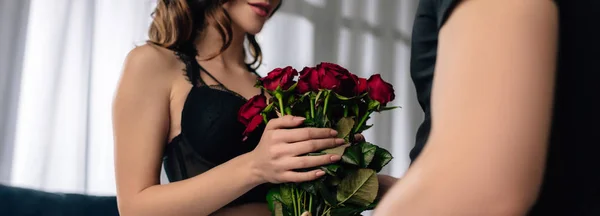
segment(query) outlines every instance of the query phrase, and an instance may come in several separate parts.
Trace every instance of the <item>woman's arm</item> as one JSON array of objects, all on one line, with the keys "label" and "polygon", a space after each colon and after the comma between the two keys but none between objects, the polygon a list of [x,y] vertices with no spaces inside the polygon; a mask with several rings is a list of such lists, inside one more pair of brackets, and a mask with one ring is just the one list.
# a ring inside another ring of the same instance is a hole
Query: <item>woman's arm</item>
[{"label": "woman's arm", "polygon": [[386,215],[524,215],[536,200],[544,169],[550,125],[557,44],[557,7],[549,0],[464,0],[457,7],[441,31],[438,50],[438,57],[432,93],[432,128],[429,142],[420,156],[399,183],[393,187],[375,212],[377,216]]},{"label": "woman's arm", "polygon": [[[316,167],[340,160],[342,156],[329,154],[316,156],[298,156],[314,151],[331,148],[344,144],[344,140],[336,138],[337,132],[327,128],[296,128],[305,121],[302,117],[286,116],[271,120],[266,126],[260,142],[253,151],[237,157],[206,172],[189,179],[163,185],[158,184],[163,149],[168,137],[169,123],[170,89],[174,79],[174,75],[181,76],[177,61],[170,52],[162,52],[151,46],[143,46],[136,49],[128,56],[114,102],[113,120],[115,139],[115,158],[118,202],[120,213],[124,215],[207,215],[213,213],[261,183],[301,182],[315,180],[326,173]],[[256,209],[256,206],[249,205],[244,207],[234,208],[240,210]],[[312,167],[314,170],[301,172],[293,171]],[[224,210],[216,214],[224,212],[230,213],[234,210]],[[250,215],[258,212],[243,212]]]},{"label": "woman's arm", "polygon": [[207,215],[215,211],[241,195],[257,185],[250,172],[249,164],[244,156],[236,158],[201,175],[190,179],[164,185],[159,185],[159,176],[163,149],[168,137],[169,121],[170,88],[174,76],[169,71],[178,66],[175,61],[169,62],[172,57],[154,47],[146,45],[135,49],[129,55],[124,65],[124,69],[114,101],[113,119],[115,140],[115,159],[118,200],[120,213],[124,215]]}]

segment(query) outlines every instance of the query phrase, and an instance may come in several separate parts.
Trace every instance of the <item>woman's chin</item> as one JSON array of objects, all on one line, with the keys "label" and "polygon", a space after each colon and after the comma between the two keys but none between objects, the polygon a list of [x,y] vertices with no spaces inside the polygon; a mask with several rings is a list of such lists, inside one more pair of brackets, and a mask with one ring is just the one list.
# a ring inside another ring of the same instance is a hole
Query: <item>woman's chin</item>
[{"label": "woman's chin", "polygon": [[249,28],[246,32],[251,35],[255,35],[261,32],[262,31],[262,27],[258,28],[250,29]]},{"label": "woman's chin", "polygon": [[256,23],[255,25],[251,25],[243,26],[243,28],[248,34],[255,35],[261,32],[264,26],[264,24],[260,23]]}]

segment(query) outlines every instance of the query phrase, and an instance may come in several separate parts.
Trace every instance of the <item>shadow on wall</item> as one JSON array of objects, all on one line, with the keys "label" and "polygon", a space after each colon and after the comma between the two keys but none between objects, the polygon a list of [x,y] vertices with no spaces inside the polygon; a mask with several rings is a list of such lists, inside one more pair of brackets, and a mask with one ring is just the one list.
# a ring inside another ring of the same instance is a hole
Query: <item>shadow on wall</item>
[{"label": "shadow on wall", "polygon": [[112,196],[93,196],[77,194],[57,193],[52,193],[29,189],[0,185],[0,215],[21,216],[84,216],[119,216],[118,211],[116,197]]}]

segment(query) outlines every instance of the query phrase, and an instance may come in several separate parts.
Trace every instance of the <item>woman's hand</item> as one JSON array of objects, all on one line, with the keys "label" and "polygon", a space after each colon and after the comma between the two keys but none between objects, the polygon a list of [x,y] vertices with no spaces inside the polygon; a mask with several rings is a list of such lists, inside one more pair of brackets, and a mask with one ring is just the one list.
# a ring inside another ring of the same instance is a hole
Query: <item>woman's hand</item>
[{"label": "woman's hand", "polygon": [[364,136],[363,135],[359,133],[360,134],[355,134],[354,136],[354,140],[357,142],[361,142],[366,141]]},{"label": "woman's hand", "polygon": [[304,118],[286,115],[282,117],[271,120],[267,125],[260,142],[256,148],[250,153],[252,171],[257,178],[258,184],[267,183],[301,182],[314,180],[324,175],[326,173],[317,168],[313,170],[305,172],[298,172],[293,170],[315,167],[335,162],[341,159],[340,155],[329,154],[317,156],[298,156],[313,152],[336,147],[343,144],[344,140],[336,137],[337,131],[327,128],[293,128],[303,124]]}]

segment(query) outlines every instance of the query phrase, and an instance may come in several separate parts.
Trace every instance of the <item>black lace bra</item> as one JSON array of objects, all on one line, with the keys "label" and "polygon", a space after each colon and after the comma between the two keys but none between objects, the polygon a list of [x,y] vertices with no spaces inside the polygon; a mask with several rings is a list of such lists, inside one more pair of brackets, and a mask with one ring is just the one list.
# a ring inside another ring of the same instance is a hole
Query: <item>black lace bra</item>
[{"label": "black lace bra", "polygon": [[[168,143],[164,151],[163,164],[170,183],[193,177],[236,157],[253,150],[260,140],[264,128],[260,128],[252,134],[244,141],[242,136],[245,126],[237,120],[238,111],[248,100],[235,92],[228,89],[198,64],[195,57],[197,53],[193,50],[189,52],[176,52],[179,59],[186,64],[186,76],[193,86],[186,98],[181,115],[181,133]],[[265,184],[257,187],[227,205],[229,206],[257,202],[266,202],[266,194],[270,186]],[[218,83],[217,85],[208,85],[200,78],[200,73],[204,73]],[[250,72],[256,72],[249,67]]]}]

